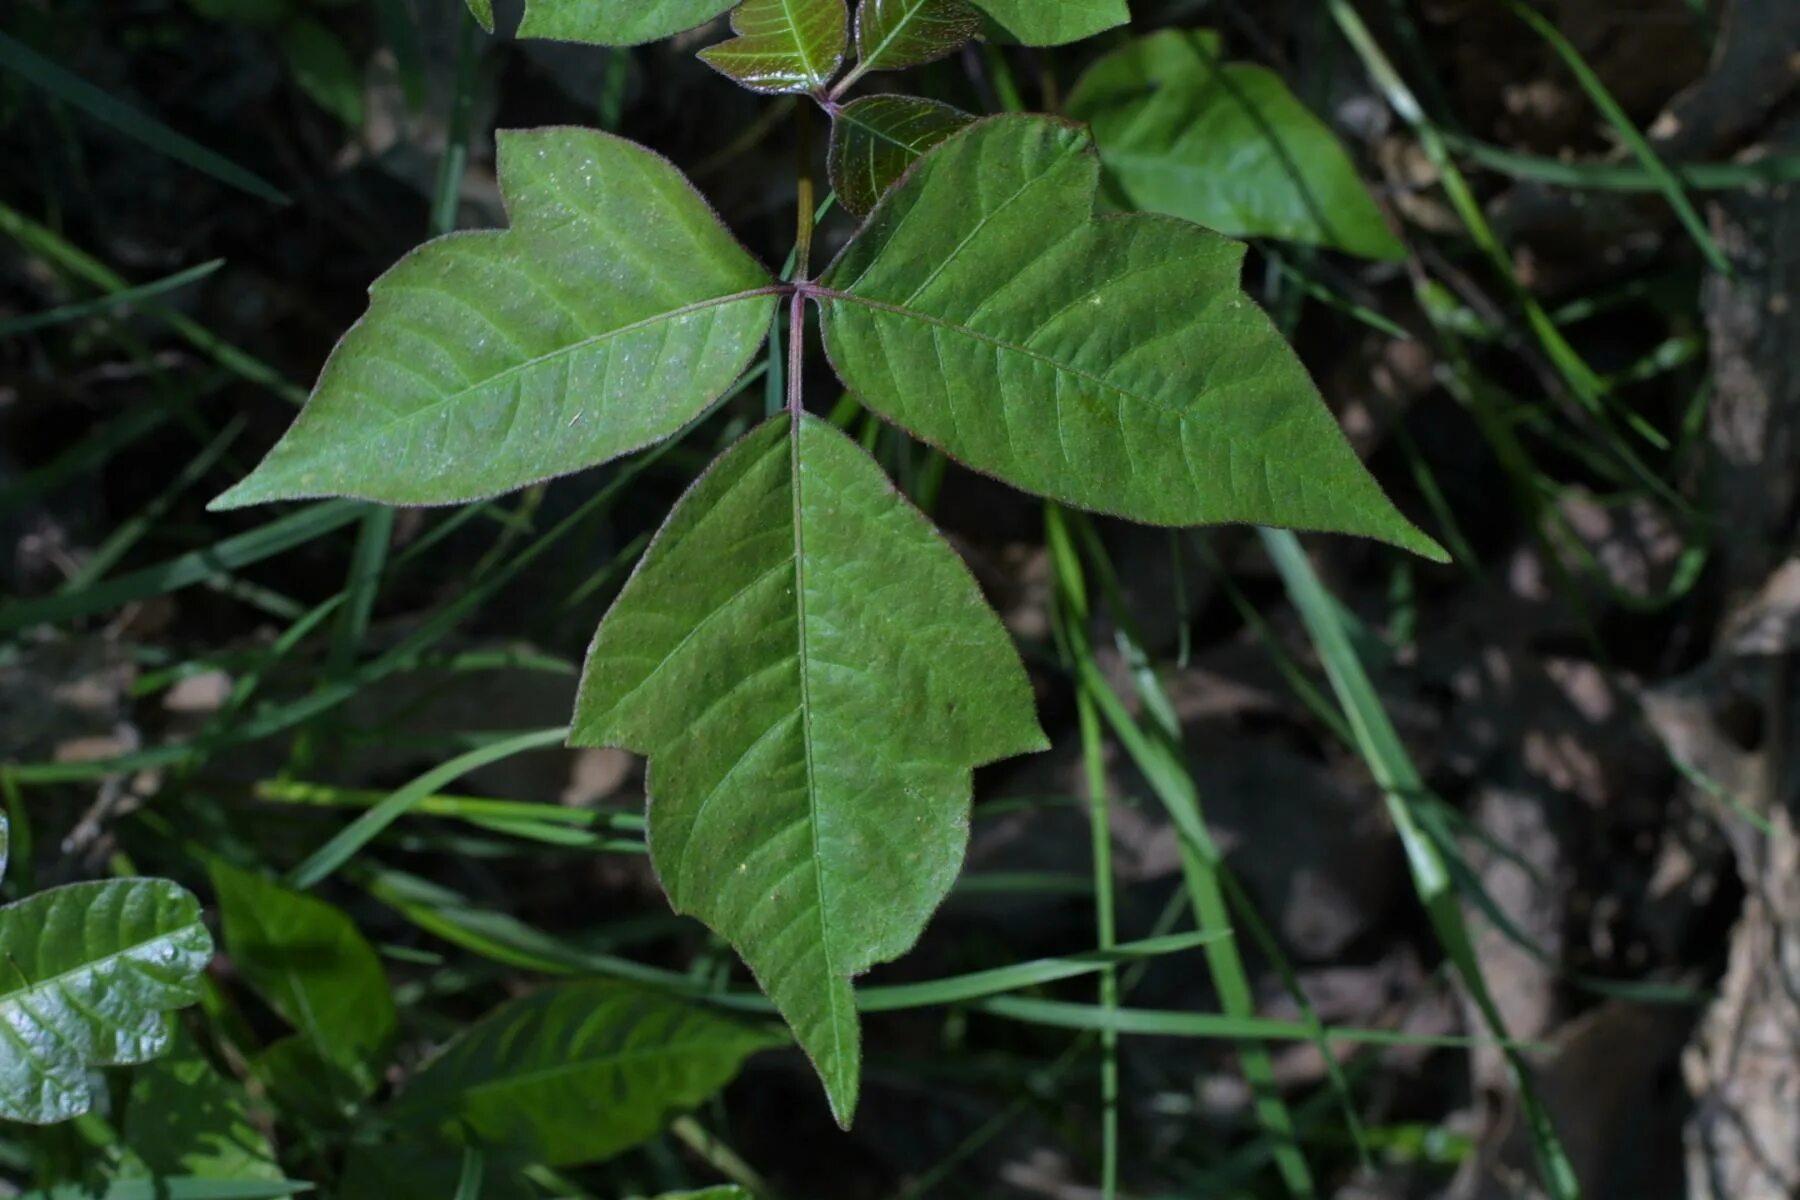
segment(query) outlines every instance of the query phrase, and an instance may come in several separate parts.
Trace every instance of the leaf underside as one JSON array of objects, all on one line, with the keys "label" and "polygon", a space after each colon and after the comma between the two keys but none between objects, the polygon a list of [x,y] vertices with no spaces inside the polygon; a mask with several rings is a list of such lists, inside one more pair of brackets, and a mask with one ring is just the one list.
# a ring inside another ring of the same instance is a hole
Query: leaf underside
[{"label": "leaf underside", "polygon": [[1130,21],[1127,0],[971,0],[975,5],[986,13],[1001,31],[1025,45],[1058,45],[1081,40]]},{"label": "leaf underside", "polygon": [[574,41],[613,46],[635,45],[659,40],[701,25],[730,9],[739,0],[528,0],[518,32],[521,37]]},{"label": "leaf underside", "polygon": [[1135,41],[1093,64],[1069,97],[1069,116],[1090,124],[1107,172],[1107,194],[1123,207],[1175,215],[1233,236],[1263,236],[1325,246],[1377,259],[1404,258],[1405,251],[1366,190],[1346,150],[1330,129],[1304,106],[1277,74],[1253,65],[1220,63],[1217,37],[1204,31],[1168,31]]},{"label": "leaf underside", "polygon": [[554,986],[505,1004],[482,1018],[413,1079],[388,1113],[404,1126],[426,1125],[453,1138],[468,1137],[495,1148],[523,1153],[555,1167],[609,1158],[661,1131],[672,1115],[703,1102],[730,1081],[750,1054],[781,1042],[771,1034],[649,990],[612,982],[580,982]]},{"label": "leaf underside", "polygon": [[676,910],[697,916],[736,947],[814,1062],[840,1124],[850,1125],[861,1068],[852,977],[909,950],[955,879],[966,847],[972,767],[1044,747],[1027,678],[1009,638],[955,553],[860,449],[823,420],[780,416],[757,429],[717,461],[678,505],[598,632],[584,673],[571,742],[625,747],[651,756],[648,840],[653,864]]},{"label": "leaf underside", "polygon": [[699,58],[749,89],[767,93],[807,92],[826,86],[844,61],[850,19],[844,0],[747,0],[732,14],[733,39],[702,51]]},{"label": "leaf underside", "polygon": [[87,1076],[90,1067],[142,1063],[164,1052],[171,1036],[163,1013],[199,999],[198,976],[211,958],[212,943],[193,895],[165,880],[128,879],[70,885],[43,892],[0,909],[0,967],[6,974],[0,989],[0,1118],[41,1124],[70,1119],[87,1111],[92,1103]]},{"label": "leaf underside", "polygon": [[847,209],[860,216],[870,212],[883,194],[925,153],[976,120],[950,105],[913,97],[880,95],[860,98],[834,113],[828,163],[832,184]]},{"label": "leaf underside", "polygon": [[1394,508],[1357,459],[1298,359],[1271,322],[1239,287],[1244,245],[1183,221],[1151,216],[1094,217],[1100,166],[1085,131],[1048,117],[997,117],[980,122],[933,150],[887,197],[819,283],[826,347],[844,383],[870,408],[957,459],[1025,490],[1085,508],[1164,526],[1238,522],[1363,535],[1439,559],[1443,552]]},{"label": "leaf underside", "polygon": [[396,504],[448,504],[480,499],[592,466],[664,439],[695,419],[736,380],[764,339],[773,305],[770,276],[732,237],[681,173],[663,158],[621,139],[586,129],[554,128],[499,134],[499,178],[513,226],[507,230],[451,234],[413,251],[372,286],[370,312],[339,342],[301,416],[254,473],[212,503],[215,509],[293,498],[341,495]]},{"label": "leaf underside", "polygon": [[856,40],[860,65],[869,70],[896,70],[927,64],[954,52],[974,38],[981,28],[981,16],[963,0],[863,0],[857,14]]}]

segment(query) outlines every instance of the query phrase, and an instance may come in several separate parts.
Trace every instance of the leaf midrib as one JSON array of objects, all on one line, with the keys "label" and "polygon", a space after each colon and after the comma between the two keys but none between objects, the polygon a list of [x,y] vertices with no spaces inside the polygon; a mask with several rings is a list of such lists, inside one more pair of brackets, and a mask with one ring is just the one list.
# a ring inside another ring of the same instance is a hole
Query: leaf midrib
[{"label": "leaf midrib", "polygon": [[510,378],[620,337],[695,314],[735,303],[779,295],[787,289],[782,285],[767,285],[760,287],[692,303],[609,330],[554,349],[545,354],[516,363],[489,377],[455,392],[445,393],[430,402],[409,410],[386,423],[386,427],[405,425],[495,386]]},{"label": "leaf midrib", "polygon": [[184,923],[173,930],[158,934],[138,942],[31,983],[27,987],[0,992],[0,1007],[19,1002],[20,997],[33,996],[53,986],[59,986],[66,980],[111,964],[159,942],[171,940],[195,928],[203,928],[202,922],[197,919]]}]

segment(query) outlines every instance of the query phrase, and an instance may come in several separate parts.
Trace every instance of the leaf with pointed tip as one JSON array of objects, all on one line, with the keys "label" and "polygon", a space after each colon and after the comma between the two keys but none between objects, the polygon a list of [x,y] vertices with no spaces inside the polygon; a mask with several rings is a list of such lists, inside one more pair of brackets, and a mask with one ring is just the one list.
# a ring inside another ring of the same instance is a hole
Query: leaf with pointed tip
[{"label": "leaf with pointed tip", "polygon": [[71,885],[42,892],[0,909],[0,1118],[41,1124],[70,1119],[87,1111],[92,1103],[87,1076],[89,1067],[143,1063],[164,1052],[170,1039],[164,1013],[199,1000],[198,976],[210,959],[213,946],[194,897],[171,881],[150,879],[125,879]]},{"label": "leaf with pointed tip", "polygon": [[981,27],[980,15],[964,0],[862,0],[856,20],[856,45],[860,65],[867,70],[897,70],[929,63],[956,51],[977,35]]},{"label": "leaf with pointed tip", "polygon": [[958,557],[857,446],[820,419],[779,416],[757,429],[717,461],[680,502],[600,628],[585,667],[571,741],[580,746],[618,745],[651,755],[648,839],[653,865],[676,910],[697,916],[735,945],[814,1063],[840,1123],[849,1127],[858,1091],[861,1058],[852,977],[909,950],[956,877],[966,848],[973,767],[1044,747],[1026,675],[1008,636]]},{"label": "leaf with pointed tip", "polygon": [[774,281],[733,238],[675,166],[640,146],[593,130],[555,128],[499,134],[499,170],[512,228],[452,234],[421,246],[372,285],[370,310],[339,343],[299,419],[254,473],[212,503],[215,510],[290,498],[341,495],[399,504],[445,504],[483,498],[607,461],[668,437],[697,417],[739,377],[767,334]]},{"label": "leaf with pointed tip", "polygon": [[492,34],[495,29],[495,23],[492,7],[492,0],[467,0],[467,4],[470,11],[485,32]]},{"label": "leaf with pointed tip", "polygon": [[218,901],[226,951],[240,975],[282,1018],[294,1027],[323,1061],[341,1069],[364,1095],[373,1089],[386,1062],[397,1020],[385,973],[378,956],[345,912],[326,902],[216,860],[209,867]]},{"label": "leaf with pointed tip", "polygon": [[1002,33],[1025,45],[1057,45],[1077,41],[1128,22],[1130,18],[1126,0],[971,0],[977,7],[984,11]]},{"label": "leaf with pointed tip", "polygon": [[573,41],[612,46],[636,45],[659,40],[696,27],[728,11],[738,0],[528,0],[518,32],[520,37]]},{"label": "leaf with pointed tip", "polygon": [[925,153],[976,119],[949,105],[914,97],[879,95],[859,99],[834,112],[828,161],[831,183],[846,208],[860,217],[871,211],[884,193]]},{"label": "leaf with pointed tip", "polygon": [[826,348],[844,383],[872,409],[971,466],[1039,495],[1153,524],[1255,523],[1368,535],[1437,559],[1443,552],[1395,509],[1358,461],[1298,359],[1263,312],[1240,290],[1243,245],[1186,222],[1151,216],[1094,217],[1099,164],[1085,130],[1050,118],[1009,116],[984,120],[935,148],[885,199],[819,283]]},{"label": "leaf with pointed tip", "polygon": [[1133,42],[1094,63],[1069,98],[1069,116],[1089,123],[1107,173],[1107,195],[1122,207],[1175,215],[1233,236],[1263,236],[1325,246],[1377,259],[1400,259],[1406,254],[1364,186],[1346,150],[1331,130],[1302,104],[1277,74],[1253,65],[1220,63],[1217,37],[1203,31],[1168,30]]},{"label": "leaf with pointed tip", "polygon": [[849,22],[846,0],[747,0],[732,14],[733,39],[702,51],[699,57],[720,72],[752,90],[768,93],[807,92],[826,86],[844,62]]},{"label": "leaf with pointed tip", "polygon": [[419,1073],[386,1112],[401,1126],[427,1125],[453,1138],[472,1136],[484,1144],[525,1153],[551,1166],[572,1165],[611,1157],[659,1132],[673,1115],[701,1103],[727,1084],[750,1054],[783,1043],[778,1036],[643,988],[612,982],[581,982],[554,986],[502,1005],[482,1018]]}]

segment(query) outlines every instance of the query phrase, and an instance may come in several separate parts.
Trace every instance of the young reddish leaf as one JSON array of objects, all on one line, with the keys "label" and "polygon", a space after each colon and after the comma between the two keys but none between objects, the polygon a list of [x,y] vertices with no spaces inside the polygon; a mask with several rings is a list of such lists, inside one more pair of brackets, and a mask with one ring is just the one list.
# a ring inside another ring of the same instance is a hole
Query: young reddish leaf
[{"label": "young reddish leaf", "polygon": [[1172,218],[1134,215],[1097,219],[1093,211],[1100,170],[1089,136],[1081,128],[1043,117],[1000,117],[980,122],[935,148],[887,197],[819,282],[826,349],[847,386],[875,411],[972,466],[1041,496],[1154,524],[1252,523],[1368,535],[1437,559],[1443,552],[1394,508],[1358,461],[1298,359],[1263,312],[1239,288],[1244,245]]},{"label": "young reddish leaf", "polygon": [[1406,253],[1374,203],[1338,137],[1294,96],[1280,76],[1256,65],[1220,63],[1218,39],[1208,32],[1169,30],[1132,42],[1093,64],[1069,98],[1069,115],[1090,123],[1107,174],[1108,192],[1124,207],[1175,215],[1233,236],[1264,236],[1325,246],[1377,259],[1397,259]]},{"label": "young reddish leaf", "polygon": [[894,70],[921,65],[955,52],[974,37],[981,29],[981,17],[965,0],[863,0],[857,12],[856,40],[859,65],[863,70]]},{"label": "young reddish leaf", "polygon": [[656,41],[696,27],[728,10],[737,0],[526,0],[525,12],[518,31],[520,37],[574,41],[613,46],[633,45]]},{"label": "young reddish leaf", "polygon": [[946,104],[918,98],[885,95],[861,98],[834,112],[828,161],[831,183],[845,207],[858,216],[866,215],[900,176],[922,155],[976,119]]},{"label": "young reddish leaf", "polygon": [[1127,0],[971,0],[976,6],[985,12],[1000,32],[1025,45],[1056,45],[1078,41],[1130,21]]},{"label": "young reddish leaf", "polygon": [[445,504],[483,498],[607,461],[668,437],[697,417],[735,381],[765,338],[773,303],[773,279],[734,239],[683,176],[666,160],[630,142],[586,129],[557,128],[500,134],[499,168],[511,229],[453,234],[422,245],[372,285],[370,312],[340,341],[298,421],[253,474],[212,503],[218,509],[282,499],[337,495],[401,504]]},{"label": "young reddish leaf", "polygon": [[584,672],[571,741],[584,746],[621,746],[650,755],[648,838],[653,865],[676,910],[697,916],[735,945],[815,1065],[840,1123],[849,1126],[857,1101],[861,1055],[852,977],[909,950],[958,874],[967,842],[972,768],[1043,747],[1029,683],[1010,640],[957,555],[857,446],[821,419],[770,420],[721,457],[678,505],[598,631]]},{"label": "young reddish leaf", "polygon": [[769,93],[808,92],[826,86],[844,61],[849,22],[845,0],[746,0],[732,16],[733,39],[702,51],[699,58],[751,90]]}]

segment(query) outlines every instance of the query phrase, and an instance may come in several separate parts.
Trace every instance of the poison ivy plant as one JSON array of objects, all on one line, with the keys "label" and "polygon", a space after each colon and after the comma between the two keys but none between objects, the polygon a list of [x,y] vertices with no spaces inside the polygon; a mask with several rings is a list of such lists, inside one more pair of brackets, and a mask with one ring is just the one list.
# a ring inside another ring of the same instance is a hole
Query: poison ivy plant
[{"label": "poison ivy plant", "polygon": [[[924,99],[844,96],[860,77],[948,54],[976,32],[976,11],[1021,40],[1056,42],[1124,21],[1121,0],[862,0],[852,39],[844,0],[747,0],[706,61],[755,90],[808,93],[833,119],[830,168],[848,208],[870,216],[824,273],[811,275],[811,185],[803,186],[795,279],[779,283],[740,246],[671,164],[616,137],[567,128],[500,135],[499,168],[511,228],[429,242],[375,283],[369,312],[338,346],[301,417],[264,463],[216,506],[331,494],[410,504],[470,501],[609,460],[676,434],[732,388],[786,301],[788,406],[724,452],[676,506],[597,632],[582,678],[570,742],[626,747],[649,756],[648,840],[652,864],[677,911],[695,915],[736,947],[816,1067],[839,1122],[856,1112],[861,1060],[854,977],[909,950],[956,877],[965,850],[973,768],[1044,747],[1026,674],[1005,632],[955,553],[857,445],[805,409],[806,307],[815,306],[829,360],[859,403],[957,460],[1042,497],[1160,525],[1244,522],[1365,535],[1435,558],[1443,553],[1394,508],[1355,457],[1298,359],[1240,285],[1244,246],[1202,226],[1157,215],[1098,216],[1102,164],[1085,129],[1046,117],[974,118]],[[414,1081],[392,1113],[438,1137],[471,1136],[555,1163],[613,1154],[725,1081],[763,1036],[684,1011],[669,1016],[639,993],[594,985],[549,991],[494,1014]],[[720,15],[729,5],[532,1],[526,30],[616,41]],[[1084,103],[1139,103],[1193,47],[1152,41],[1091,74]],[[708,1074],[668,1048],[671,1023],[694,1029],[714,1059]],[[582,1099],[643,1090],[629,1119]],[[666,1073],[621,1070],[642,1051]],[[859,59],[837,82],[850,43]]]},{"label": "poison ivy plant", "polygon": [[[695,27],[730,10],[739,0],[528,0],[518,32],[520,36],[586,42],[603,45],[632,45],[655,41]],[[470,0],[471,4],[489,7],[491,0]]]},{"label": "poison ivy plant", "polygon": [[1297,99],[1278,75],[1258,65],[1222,62],[1219,37],[1202,30],[1167,30],[1130,43],[1095,62],[1069,96],[1068,114],[1091,125],[1106,170],[1107,196],[1119,207],[1172,214],[1233,236],[1262,236],[1322,245],[1382,260],[1404,257],[1404,249],[1388,227],[1335,134]]},{"label": "poison ivy plant", "polygon": [[372,285],[370,311],[335,350],[302,417],[251,476],[213,503],[216,509],[297,497],[340,495],[404,504],[452,503],[493,495],[618,457],[667,437],[697,417],[740,375],[765,338],[774,300],[773,279],[733,239],[672,164],[640,147],[592,130],[550,129],[500,135],[498,170],[513,227],[503,232],[458,233],[430,242]]},{"label": "poison ivy plant", "polygon": [[299,1040],[277,1043],[273,1050],[273,1073],[293,1091],[296,1079],[312,1079],[341,1103],[373,1091],[387,1059],[397,1020],[382,963],[346,913],[321,900],[290,890],[260,876],[215,860],[209,868],[218,902],[226,951],[240,977],[298,1032]]},{"label": "poison ivy plant", "polygon": [[845,207],[857,215],[866,215],[909,167],[932,148],[975,121],[974,117],[949,105],[921,98],[882,95],[861,98],[834,111],[828,165],[831,181]]},{"label": "poison ivy plant", "polygon": [[611,1157],[660,1131],[670,1116],[703,1102],[729,1082],[748,1055],[781,1043],[774,1035],[641,988],[610,982],[580,982],[551,987],[501,1006],[480,1020],[412,1079],[406,1091],[386,1111],[393,1123],[437,1134],[446,1141],[473,1140],[555,1166],[591,1162]]},{"label": "poison ivy plant", "polygon": [[849,22],[845,0],[746,0],[731,16],[734,39],[701,52],[702,60],[749,89],[766,93],[805,92],[821,88],[830,82],[844,61]]},{"label": "poison ivy plant", "polygon": [[1009,639],[957,556],[859,448],[829,425],[808,415],[772,419],[723,456],[679,505],[601,626],[588,658],[571,741],[585,745],[621,745],[651,755],[650,844],[653,864],[676,910],[698,916],[738,948],[822,1076],[839,1121],[848,1127],[856,1104],[860,1056],[852,977],[909,949],[958,873],[967,836],[971,768],[1047,746],[1034,718],[1030,688]]},{"label": "poison ivy plant", "polygon": [[163,1013],[195,1002],[199,996],[198,976],[211,958],[212,944],[195,897],[168,880],[126,879],[68,885],[1,907],[0,911],[0,1093],[0,1118],[41,1124],[69,1119],[87,1111],[92,1103],[87,1075],[91,1067],[143,1063],[163,1053],[171,1039]]},{"label": "poison ivy plant", "polygon": [[1097,221],[1093,209],[1100,169],[1087,133],[1075,126],[1035,116],[986,119],[941,145],[889,196],[818,284],[826,348],[845,383],[867,406],[960,460],[1035,494],[1149,523],[1172,525],[1243,522],[1371,536],[1432,557],[1442,552],[1396,512],[1354,456],[1300,363],[1265,314],[1239,289],[1243,245],[1190,224],[1137,215]]}]

